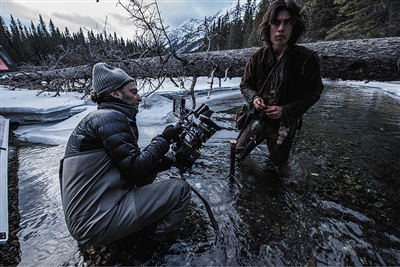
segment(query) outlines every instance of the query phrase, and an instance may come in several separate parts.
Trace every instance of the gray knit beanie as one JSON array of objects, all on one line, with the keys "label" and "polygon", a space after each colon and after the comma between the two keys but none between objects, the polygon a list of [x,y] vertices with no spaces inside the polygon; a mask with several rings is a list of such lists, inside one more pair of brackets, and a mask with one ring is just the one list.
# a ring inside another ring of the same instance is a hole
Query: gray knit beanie
[{"label": "gray knit beanie", "polygon": [[115,91],[127,83],[135,80],[124,72],[123,70],[108,65],[104,63],[98,63],[93,67],[92,78],[93,90],[98,94],[102,94],[102,93]]}]

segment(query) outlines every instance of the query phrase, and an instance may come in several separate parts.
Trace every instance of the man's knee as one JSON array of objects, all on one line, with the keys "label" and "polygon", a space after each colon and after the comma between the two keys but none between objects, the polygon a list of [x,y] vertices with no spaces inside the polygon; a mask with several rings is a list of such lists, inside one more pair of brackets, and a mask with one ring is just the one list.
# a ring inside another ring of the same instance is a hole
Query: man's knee
[{"label": "man's knee", "polygon": [[251,152],[256,146],[256,143],[253,141],[249,141],[251,142],[247,142],[237,143],[234,149],[235,155],[236,160],[240,161],[245,159]]},{"label": "man's knee", "polygon": [[185,181],[181,179],[177,178],[173,178],[169,180],[170,186],[168,189],[169,190],[170,188],[171,192],[171,197],[175,199],[175,201],[178,201],[177,205],[189,205],[189,203],[191,196],[191,188],[189,184]]},{"label": "man's knee", "polygon": [[186,195],[191,192],[190,191],[191,189],[189,184],[185,181],[181,179],[177,178],[173,178],[169,180],[171,184],[171,187],[175,190],[180,190],[180,191],[182,195]]}]

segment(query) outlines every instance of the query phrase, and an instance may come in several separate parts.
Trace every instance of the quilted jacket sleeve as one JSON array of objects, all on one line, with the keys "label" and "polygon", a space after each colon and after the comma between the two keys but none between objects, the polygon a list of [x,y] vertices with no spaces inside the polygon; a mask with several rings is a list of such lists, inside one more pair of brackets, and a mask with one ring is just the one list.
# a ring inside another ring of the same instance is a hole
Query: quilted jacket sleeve
[{"label": "quilted jacket sleeve", "polygon": [[97,140],[101,140],[104,148],[116,165],[124,179],[132,183],[138,183],[155,167],[157,163],[169,149],[169,144],[163,137],[155,137],[148,146],[141,151],[138,145],[138,133],[135,122],[122,113],[117,111],[97,115],[95,120],[90,120],[89,122]]}]

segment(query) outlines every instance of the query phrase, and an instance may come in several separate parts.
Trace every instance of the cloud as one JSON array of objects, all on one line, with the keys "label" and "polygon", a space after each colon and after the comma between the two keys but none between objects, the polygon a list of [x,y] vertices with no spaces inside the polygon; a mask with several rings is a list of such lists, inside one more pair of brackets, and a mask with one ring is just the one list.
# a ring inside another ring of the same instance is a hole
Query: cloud
[{"label": "cloud", "polygon": [[1,7],[1,15],[7,26],[9,25],[10,21],[10,15],[12,15],[15,20],[20,19],[21,23],[25,25],[30,26],[30,22],[33,21],[35,25],[36,24],[38,24],[35,22],[39,21],[39,16],[32,16],[32,12],[35,13],[35,10],[29,7],[27,7],[21,4],[13,2],[3,2],[2,0]]},{"label": "cloud", "polygon": [[99,24],[100,20],[97,18],[90,17],[74,13],[65,14],[67,13],[52,12],[51,15],[53,22],[58,21],[57,25],[58,24],[67,24],[71,25],[74,29],[81,27],[82,27],[86,28],[90,26],[83,26],[86,25],[90,25],[91,28],[95,25]]},{"label": "cloud", "polygon": [[[39,23],[39,13],[47,26],[51,18],[56,28],[63,32],[66,26],[70,33],[78,32],[79,28],[101,32],[106,25],[106,31],[112,35],[115,31],[118,37],[129,38],[131,39],[135,31],[135,27],[129,19],[129,14],[123,7],[118,4],[118,0],[91,0],[87,1],[73,0],[1,0],[1,15],[7,26],[10,24],[10,13],[15,19],[19,19],[24,26],[30,27],[31,21],[36,25]],[[165,26],[170,26],[169,30],[177,29],[184,21],[191,18],[202,19],[206,16],[211,16],[232,2],[231,0],[222,0],[218,1],[206,0],[156,0]],[[154,0],[144,0],[142,4],[147,4],[154,3]],[[127,0],[121,0],[123,4]]]}]

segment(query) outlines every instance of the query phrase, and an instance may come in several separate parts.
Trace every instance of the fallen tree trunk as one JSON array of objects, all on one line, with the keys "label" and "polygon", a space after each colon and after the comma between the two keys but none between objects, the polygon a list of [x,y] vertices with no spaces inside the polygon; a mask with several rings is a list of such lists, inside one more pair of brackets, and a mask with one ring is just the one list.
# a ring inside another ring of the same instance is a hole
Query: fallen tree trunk
[{"label": "fallen tree trunk", "polygon": [[[301,44],[319,53],[322,76],[325,78],[349,80],[365,80],[388,81],[400,80],[400,38],[384,38],[380,39],[371,39],[340,41],[335,41]],[[224,77],[226,72],[229,77],[241,77],[243,73],[245,65],[249,57],[257,48],[246,48],[248,49],[217,51],[206,53],[195,53],[182,55],[183,60],[179,60],[171,58],[159,75],[176,76],[183,75],[190,76],[195,73],[198,76],[209,76]],[[150,59],[142,59],[143,63],[134,61],[128,62],[126,66],[128,71],[134,75],[141,77],[151,73],[151,71],[160,69],[158,59],[152,58]],[[138,67],[143,65],[147,65],[145,69]]]},{"label": "fallen tree trunk", "polygon": [[400,80],[400,37],[394,37],[392,38],[362,39],[358,40],[336,41],[313,43],[304,45],[318,52],[321,60],[320,63],[323,77],[335,79],[353,80],[395,81]]},{"label": "fallen tree trunk", "polygon": [[[400,37],[388,38],[366,39],[339,41],[332,41],[301,44],[319,53],[322,75],[325,78],[351,80],[400,81]],[[247,48],[245,49],[205,52],[176,55],[171,54],[161,57],[144,58],[119,62],[109,62],[107,63],[121,68],[134,77],[139,78],[180,77],[184,76],[233,77],[241,77],[246,63],[249,57],[257,48]],[[17,75],[13,76],[19,84],[28,83],[33,87],[40,86],[43,80],[49,82],[54,80],[76,81],[81,78],[86,81],[91,78],[92,64],[83,66],[48,71],[34,72],[23,75]],[[2,80],[2,84],[11,82],[14,78],[10,80]]]}]

